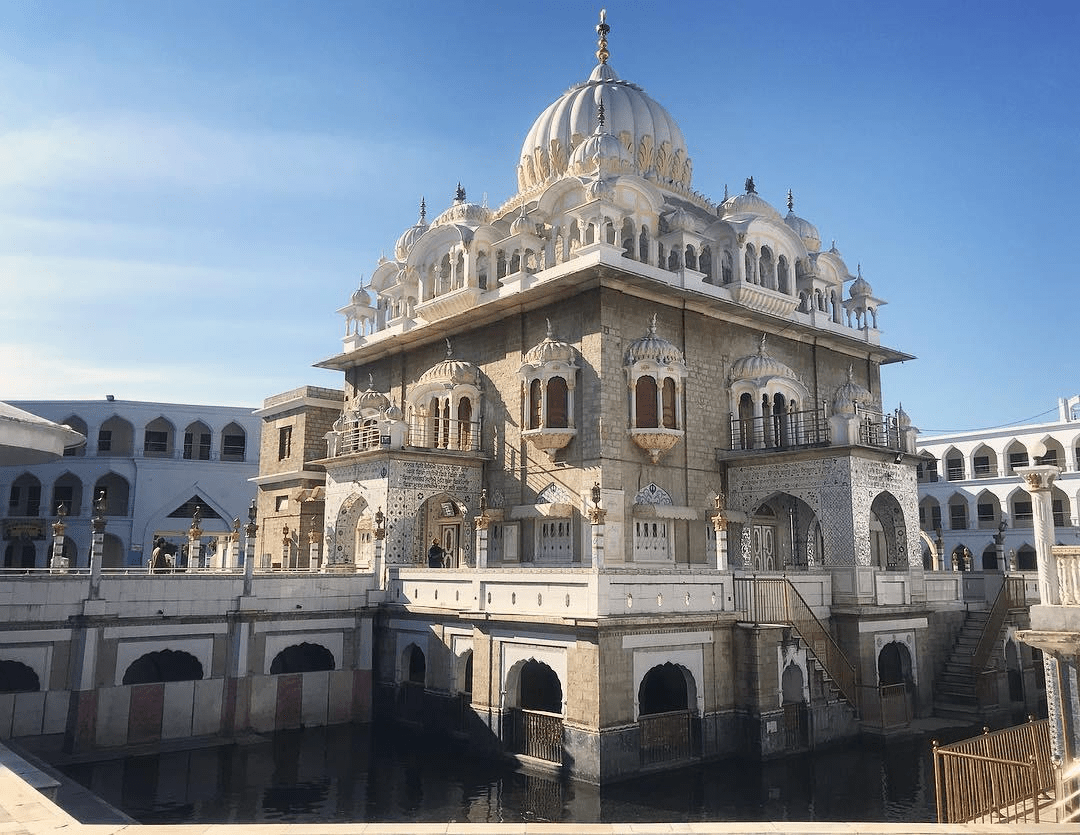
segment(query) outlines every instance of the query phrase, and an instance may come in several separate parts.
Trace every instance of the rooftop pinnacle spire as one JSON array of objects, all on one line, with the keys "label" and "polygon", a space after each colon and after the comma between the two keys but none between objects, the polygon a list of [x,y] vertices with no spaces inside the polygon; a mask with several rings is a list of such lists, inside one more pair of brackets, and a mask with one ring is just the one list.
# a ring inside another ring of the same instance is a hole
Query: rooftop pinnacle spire
[{"label": "rooftop pinnacle spire", "polygon": [[793,194],[791,189],[789,188],[787,196],[787,205],[789,212],[793,210]]},{"label": "rooftop pinnacle spire", "polygon": [[422,224],[426,222],[426,200],[422,195],[419,210],[420,210],[419,217],[420,223]]},{"label": "rooftop pinnacle spire", "polygon": [[606,64],[608,60],[609,54],[607,47],[607,38],[610,28],[606,23],[606,9],[601,9],[600,14],[600,22],[596,28],[598,36],[598,48],[596,54],[598,61],[602,64]]},{"label": "rooftop pinnacle spire", "polygon": [[598,105],[597,114],[597,119],[598,127],[602,129],[604,127],[605,123],[604,106],[602,97],[601,97]]}]

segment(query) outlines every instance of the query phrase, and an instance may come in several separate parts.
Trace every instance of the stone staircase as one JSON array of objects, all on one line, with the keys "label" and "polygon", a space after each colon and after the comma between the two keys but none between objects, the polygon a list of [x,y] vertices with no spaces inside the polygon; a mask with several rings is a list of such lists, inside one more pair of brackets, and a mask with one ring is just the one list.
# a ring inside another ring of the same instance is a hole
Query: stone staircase
[{"label": "stone staircase", "polygon": [[956,642],[943,669],[935,681],[933,711],[935,716],[978,724],[982,719],[982,712],[978,702],[975,671],[971,660],[990,615],[990,611],[969,611],[958,634]]}]

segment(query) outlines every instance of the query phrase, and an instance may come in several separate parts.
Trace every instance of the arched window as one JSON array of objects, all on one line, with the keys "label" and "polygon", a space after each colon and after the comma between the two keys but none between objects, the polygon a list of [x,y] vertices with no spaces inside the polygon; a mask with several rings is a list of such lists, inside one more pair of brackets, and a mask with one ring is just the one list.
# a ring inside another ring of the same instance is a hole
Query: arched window
[{"label": "arched window", "polygon": [[689,245],[685,246],[684,259],[684,264],[686,268],[696,270],[698,266],[697,258],[693,246]]},{"label": "arched window", "polygon": [[240,462],[245,461],[246,451],[246,432],[239,424],[232,422],[222,430],[221,453],[221,461]]},{"label": "arched window", "polygon": [[529,421],[528,425],[530,429],[537,429],[542,427],[542,408],[543,404],[542,391],[542,382],[538,379],[534,379],[530,382],[529,391]]},{"label": "arched window", "polygon": [[553,377],[548,380],[547,387],[547,419],[545,425],[549,428],[568,428],[568,389],[566,380],[561,377]]},{"label": "arched window", "polygon": [[635,423],[636,428],[658,428],[657,399],[657,387],[656,380],[650,376],[641,376],[636,383],[635,400],[636,406]]},{"label": "arched window", "polygon": [[458,404],[458,449],[465,450],[471,449],[474,436],[474,427],[472,421],[472,404],[470,398],[462,398]]},{"label": "arched window", "polygon": [[725,249],[723,254],[722,275],[723,284],[731,283],[734,278],[734,260],[731,250]]},{"label": "arched window", "polygon": [[635,240],[634,225],[632,219],[625,218],[622,225],[621,236],[623,247],[623,256],[630,259],[635,259]]},{"label": "arched window", "polygon": [[788,260],[785,255],[780,255],[777,262],[777,288],[780,292],[791,295],[792,291],[790,281],[790,272]]},{"label": "arched window", "polygon": [[698,260],[698,270],[705,275],[705,279],[707,283],[713,283],[712,260],[711,248],[707,245],[702,248],[700,256]]},{"label": "arched window", "polygon": [[119,516],[123,517],[128,515],[129,485],[126,479],[115,473],[109,473],[100,478],[95,484],[93,493],[92,502],[97,502],[99,496],[104,492],[105,496],[105,508],[104,515],[111,516]]},{"label": "arched window", "polygon": [[673,247],[670,252],[667,261],[667,267],[669,271],[676,271],[680,269],[680,261],[678,248]]},{"label": "arched window", "polygon": [[132,424],[118,416],[113,416],[103,423],[99,429],[97,441],[97,455],[102,456],[111,456],[125,457],[133,455],[134,431]]},{"label": "arched window", "polygon": [[5,659],[0,661],[0,693],[29,692],[36,692],[40,690],[40,683],[38,675],[33,668],[21,662]]},{"label": "arched window", "polygon": [[37,477],[29,473],[23,473],[13,482],[9,492],[8,515],[12,516],[35,517],[39,516],[41,507],[41,484]]},{"label": "arched window", "polygon": [[80,515],[82,507],[82,495],[83,489],[81,480],[70,472],[64,474],[57,479],[53,486],[52,502],[47,509],[48,515],[57,515],[59,505],[64,505],[66,515],[75,517]]},{"label": "arched window", "polygon": [[[61,422],[85,437],[88,437],[88,428],[86,422],[75,414]],[[85,457],[86,443],[75,447],[68,447],[64,449],[64,457]]]},{"label": "arched window", "polygon": [[673,429],[677,429],[676,392],[675,380],[669,377],[664,379],[663,386],[663,424],[664,428]]},{"label": "arched window", "polygon": [[496,278],[500,281],[507,276],[507,264],[506,255],[504,250],[498,250],[496,257]]},{"label": "arched window", "polygon": [[418,685],[422,686],[426,684],[426,659],[424,653],[414,644],[409,647],[407,674],[407,682],[414,685]]},{"label": "arched window", "polygon": [[162,417],[158,417],[146,425],[144,432],[144,447],[143,452],[146,457],[169,458],[173,456],[174,442],[174,427],[169,421]]},{"label": "arched window", "polygon": [[185,430],[184,437],[183,460],[210,460],[212,434],[210,429],[204,422],[198,421],[189,425]]},{"label": "arched window", "polygon": [[757,284],[756,269],[757,262],[756,253],[753,245],[747,244],[744,255],[744,267],[745,271],[744,280],[748,283]]},{"label": "arched window", "polygon": [[752,396],[748,393],[742,393],[739,402],[739,433],[740,449],[746,450],[754,448],[755,443],[754,420],[754,402]]},{"label": "arched window", "polygon": [[639,260],[644,263],[648,263],[649,257],[649,235],[647,226],[642,225],[638,241]]}]

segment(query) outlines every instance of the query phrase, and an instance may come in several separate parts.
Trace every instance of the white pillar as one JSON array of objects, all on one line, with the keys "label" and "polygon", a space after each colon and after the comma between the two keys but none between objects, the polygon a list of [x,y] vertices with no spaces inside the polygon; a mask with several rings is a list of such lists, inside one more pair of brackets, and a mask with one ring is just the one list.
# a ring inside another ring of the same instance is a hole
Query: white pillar
[{"label": "white pillar", "polygon": [[311,530],[308,535],[309,541],[309,571],[317,571],[319,568],[320,542],[319,533],[315,530]]},{"label": "white pillar", "polygon": [[603,570],[605,566],[605,547],[604,540],[606,511],[595,505],[589,511],[591,529],[592,568],[596,570]]},{"label": "white pillar", "polygon": [[1029,467],[1018,467],[1014,471],[1021,476],[1023,488],[1031,495],[1034,524],[1034,535],[1036,551],[1038,580],[1042,605],[1060,605],[1060,598],[1056,565],[1052,551],[1055,534],[1052,503],[1052,487],[1054,479],[1061,472],[1060,468],[1050,465],[1040,465]]}]

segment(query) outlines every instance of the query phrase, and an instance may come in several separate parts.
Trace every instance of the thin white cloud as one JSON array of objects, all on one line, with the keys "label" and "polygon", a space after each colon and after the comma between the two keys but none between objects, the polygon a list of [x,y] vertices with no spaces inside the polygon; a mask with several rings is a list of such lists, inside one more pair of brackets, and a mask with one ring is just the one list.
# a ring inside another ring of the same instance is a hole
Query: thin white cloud
[{"label": "thin white cloud", "polygon": [[144,186],[207,189],[237,187],[259,191],[330,192],[354,186],[358,179],[378,172],[381,150],[352,139],[316,133],[231,130],[188,121],[171,121],[146,115],[129,114],[103,118],[57,118],[43,125],[10,129],[0,133],[0,188],[26,187],[46,189],[62,186],[106,185],[110,188]]}]

